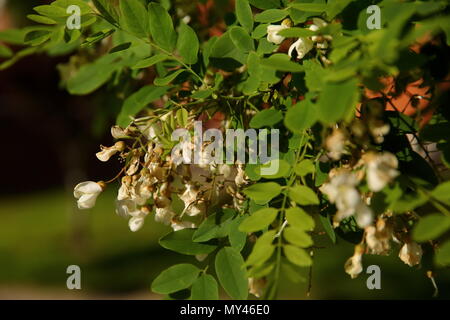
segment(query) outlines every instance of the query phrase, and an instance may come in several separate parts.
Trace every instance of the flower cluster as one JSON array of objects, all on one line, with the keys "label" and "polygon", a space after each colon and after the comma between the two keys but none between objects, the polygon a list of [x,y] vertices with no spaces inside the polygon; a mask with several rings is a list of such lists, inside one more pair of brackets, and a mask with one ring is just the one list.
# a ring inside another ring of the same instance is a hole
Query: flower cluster
[{"label": "flower cluster", "polygon": [[[111,181],[106,182],[82,182],[75,187],[74,195],[78,200],[78,208],[83,209],[89,209],[94,207],[97,197],[106,188],[106,184],[121,179],[116,202],[116,213],[125,218],[129,218],[129,229],[134,232],[142,228],[146,217],[153,213],[155,221],[171,226],[174,231],[189,228],[195,228],[206,216],[208,209],[227,206],[239,208],[244,198],[239,192],[241,187],[246,185],[248,181],[242,164],[231,165],[210,163],[206,157],[198,164],[187,165],[174,161],[162,142],[163,129],[161,123],[151,119],[142,118],[134,121],[131,125],[124,129],[117,126],[112,127],[111,131],[112,137],[120,140],[110,147],[101,146],[101,151],[96,154],[99,160],[105,162],[117,153],[124,166],[119,175]],[[192,142],[187,145],[193,146]],[[165,121],[162,116],[160,120]]]},{"label": "flower cluster", "polygon": [[[290,47],[288,51],[288,55],[292,58],[303,59],[307,53],[308,53],[315,47],[323,53],[325,53],[329,46],[328,42],[332,40],[332,37],[327,35],[323,36],[319,35],[315,35],[310,37],[299,37]],[[286,39],[278,33],[283,30],[291,27],[291,23],[289,19],[285,19],[281,25],[269,25],[267,28],[267,40],[272,43],[279,45]],[[313,18],[312,23],[309,28],[310,31],[316,32],[323,28],[327,26],[327,22],[319,18]]]}]

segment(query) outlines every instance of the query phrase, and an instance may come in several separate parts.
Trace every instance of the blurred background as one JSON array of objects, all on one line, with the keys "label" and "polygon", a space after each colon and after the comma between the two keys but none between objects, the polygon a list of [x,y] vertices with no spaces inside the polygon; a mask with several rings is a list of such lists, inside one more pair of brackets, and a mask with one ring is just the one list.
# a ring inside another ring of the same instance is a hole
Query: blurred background
[{"label": "blurred background", "polygon": [[[150,292],[150,284],[160,271],[173,264],[183,262],[197,263],[189,257],[181,257],[159,247],[157,239],[169,231],[166,227],[155,223],[149,217],[143,229],[135,233],[129,231],[127,221],[114,214],[114,201],[117,190],[110,188],[100,196],[94,209],[79,212],[72,194],[74,185],[85,180],[105,180],[116,175],[119,166],[112,161],[107,164],[100,163],[95,156],[100,144],[110,145],[109,127],[113,124],[119,106],[116,101],[110,101],[102,90],[90,96],[72,97],[60,88],[57,65],[68,61],[68,57],[50,57],[43,55],[35,55],[23,59],[11,68],[0,72],[0,128],[1,146],[0,221],[0,299],[157,299],[164,298]],[[336,246],[324,240],[324,248],[316,251],[315,264],[312,272],[311,297],[306,297],[307,283],[293,284],[287,281],[283,285],[281,299],[431,299],[434,291],[425,269],[408,267],[397,258],[398,248],[389,257],[365,256],[364,265],[378,264],[381,268],[381,290],[368,290],[365,284],[368,275],[364,274],[352,281],[344,271],[345,260],[353,254],[353,246],[339,239]],[[23,27],[31,23],[26,18],[34,6],[51,2],[40,0],[0,0],[0,30]],[[68,265],[80,265],[82,274],[82,290],[67,290],[66,285]],[[441,269],[436,272],[436,281],[440,291],[439,299],[450,298],[450,270]]]}]

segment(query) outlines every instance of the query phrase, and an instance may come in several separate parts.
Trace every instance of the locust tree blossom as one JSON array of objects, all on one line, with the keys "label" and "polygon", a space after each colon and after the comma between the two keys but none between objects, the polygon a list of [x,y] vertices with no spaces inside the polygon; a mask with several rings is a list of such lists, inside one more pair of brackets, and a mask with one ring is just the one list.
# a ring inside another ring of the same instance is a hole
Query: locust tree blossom
[{"label": "locust tree blossom", "polygon": [[356,247],[355,245],[354,255],[347,260],[344,266],[345,272],[350,275],[352,279],[356,278],[363,270],[362,262],[362,258],[364,250],[363,246],[358,245]]},{"label": "locust tree blossom", "polygon": [[94,207],[98,196],[105,188],[105,184],[102,182],[85,181],[75,186],[74,191],[74,196],[77,200],[78,208],[81,209],[89,209]]},{"label": "locust tree blossom", "polygon": [[355,215],[358,225],[363,228],[369,225],[372,221],[372,217],[373,215],[371,210],[363,201],[359,192],[356,188],[359,182],[359,181],[355,173],[344,171],[340,171],[332,177],[329,183],[323,184],[320,190],[327,195],[331,203],[335,204],[338,210],[334,218],[335,223],[339,224],[340,221],[351,216]]},{"label": "locust tree blossom", "polygon": [[189,229],[196,228],[196,224],[192,222],[188,221],[183,221],[175,220],[176,219],[172,220],[171,226],[174,231],[179,231],[185,229]]},{"label": "locust tree blossom", "polygon": [[422,249],[420,245],[413,241],[411,241],[404,243],[404,244],[400,250],[399,254],[399,258],[406,264],[412,267],[413,266],[420,264],[423,253]]},{"label": "locust tree blossom", "polygon": [[367,183],[370,190],[376,192],[380,191],[389,183],[395,178],[399,175],[398,166],[398,160],[392,153],[386,152],[380,154],[372,153],[372,152],[365,155],[363,159],[366,164]]},{"label": "locust tree blossom", "polygon": [[96,157],[101,161],[103,162],[107,162],[112,156],[119,152],[123,151],[125,147],[125,143],[122,141],[118,141],[113,145],[114,146],[108,147],[101,146],[102,151],[96,153]]},{"label": "locust tree blossom", "polygon": [[391,223],[386,219],[380,216],[377,221],[375,226],[369,226],[365,228],[365,240],[370,253],[378,255],[388,255],[390,248],[390,241],[393,237],[393,229]]},{"label": "locust tree blossom", "polygon": [[267,28],[267,41],[278,45],[282,43],[284,40],[286,38],[278,34],[279,30],[280,31],[288,28],[288,26],[282,24],[280,25],[269,25]]},{"label": "locust tree blossom", "polygon": [[298,40],[291,45],[288,51],[288,55],[293,58],[293,54],[294,50],[295,50],[297,57],[297,59],[303,59],[303,58],[307,53],[313,49],[313,42],[309,38],[303,37],[299,37]]},{"label": "locust tree blossom", "polygon": [[[310,37],[301,37],[290,46],[288,53],[289,57],[293,57],[294,49],[298,59],[303,59],[307,53],[311,51],[314,47],[315,44],[319,50],[324,50],[328,48],[328,43],[326,39],[332,40],[327,36],[323,37],[317,36]],[[313,18],[313,23],[308,29],[312,31],[317,31],[326,26],[328,24],[323,20],[319,18]]]}]

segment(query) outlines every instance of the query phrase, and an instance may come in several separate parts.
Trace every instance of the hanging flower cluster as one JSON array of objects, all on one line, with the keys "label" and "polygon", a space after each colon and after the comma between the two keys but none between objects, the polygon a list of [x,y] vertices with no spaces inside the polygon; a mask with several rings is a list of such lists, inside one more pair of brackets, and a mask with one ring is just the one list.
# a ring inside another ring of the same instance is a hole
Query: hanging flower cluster
[{"label": "hanging flower cluster", "polygon": [[[215,164],[206,154],[203,147],[200,164],[177,164],[161,143],[162,126],[153,119],[136,119],[131,125],[124,129],[117,126],[111,127],[111,133],[114,138],[120,140],[110,147],[101,146],[101,151],[96,154],[99,160],[105,162],[116,154],[124,166],[119,175],[111,181],[106,182],[83,182],[77,185],[74,190],[74,195],[78,200],[78,208],[83,209],[89,209],[94,207],[96,199],[101,192],[105,189],[107,184],[117,180],[121,181],[116,202],[116,213],[120,216],[129,219],[129,229],[134,232],[142,228],[146,217],[153,214],[156,221],[171,226],[174,231],[190,228],[195,228],[205,219],[208,208],[221,207],[226,206],[239,208],[242,203],[243,197],[238,191],[249,182],[242,164],[231,165],[225,164]],[[159,119],[165,121],[171,114],[169,113]],[[193,148],[194,143],[184,142],[189,148]]]}]

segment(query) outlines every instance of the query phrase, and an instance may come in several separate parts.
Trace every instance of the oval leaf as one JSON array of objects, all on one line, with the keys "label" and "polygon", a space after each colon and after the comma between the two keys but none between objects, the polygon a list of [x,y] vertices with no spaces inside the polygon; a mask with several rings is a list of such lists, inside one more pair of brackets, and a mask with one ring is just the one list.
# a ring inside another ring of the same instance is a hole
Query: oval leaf
[{"label": "oval leaf", "polygon": [[278,213],[278,210],[273,208],[266,208],[255,211],[252,215],[248,217],[240,224],[239,229],[240,231],[249,233],[261,230],[269,226],[275,219]]},{"label": "oval leaf", "polygon": [[221,249],[216,256],[215,263],[215,269],[219,280],[223,288],[231,298],[239,300],[246,300],[248,296],[248,281],[243,259],[239,252],[235,249],[230,247],[226,247]]},{"label": "oval leaf", "polygon": [[191,300],[218,300],[219,298],[218,290],[218,286],[217,282],[213,276],[207,274],[203,274],[193,283],[191,291]]},{"label": "oval leaf", "polygon": [[153,292],[163,294],[168,294],[185,289],[189,287],[194,283],[197,278],[200,271],[197,267],[191,264],[179,264],[171,267],[165,270],[153,281],[151,286]]}]

